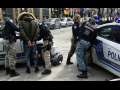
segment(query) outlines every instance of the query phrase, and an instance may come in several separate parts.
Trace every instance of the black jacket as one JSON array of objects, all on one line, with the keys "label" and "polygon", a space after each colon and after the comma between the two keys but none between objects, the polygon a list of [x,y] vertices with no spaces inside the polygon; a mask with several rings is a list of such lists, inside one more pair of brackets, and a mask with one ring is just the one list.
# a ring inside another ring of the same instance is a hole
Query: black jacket
[{"label": "black jacket", "polygon": [[97,29],[94,28],[94,25],[93,25],[88,22],[84,22],[81,26],[81,28],[79,29],[81,29],[79,34],[79,38],[83,39],[90,42],[91,46],[93,44],[97,36]]},{"label": "black jacket", "polygon": [[2,23],[5,24],[5,34],[2,36],[7,36],[11,35],[15,37],[16,37],[15,31],[18,31],[19,33],[19,28],[14,25],[11,21],[7,20]]},{"label": "black jacket", "polygon": [[99,21],[98,24],[99,25],[101,25],[105,23],[103,21]]},{"label": "black jacket", "polygon": [[38,40],[44,39],[45,38],[49,36],[52,40],[53,38],[53,37],[50,31],[46,25],[42,22],[39,23],[40,33],[40,37],[39,35]]},{"label": "black jacket", "polygon": [[79,23],[75,22],[74,23],[72,27],[72,32],[74,39],[74,41],[77,41],[79,34],[80,28]]}]

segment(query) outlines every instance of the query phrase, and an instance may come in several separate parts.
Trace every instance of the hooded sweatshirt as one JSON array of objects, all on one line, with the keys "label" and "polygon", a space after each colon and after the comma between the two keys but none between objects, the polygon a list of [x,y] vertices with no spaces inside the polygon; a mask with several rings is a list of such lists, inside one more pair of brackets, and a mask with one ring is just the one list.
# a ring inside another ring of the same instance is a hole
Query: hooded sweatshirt
[{"label": "hooded sweatshirt", "polygon": [[37,41],[39,34],[40,31],[38,23],[35,21],[36,19],[33,14],[32,14],[28,12],[25,12],[21,13],[18,17],[19,25],[20,33],[20,37],[23,42],[26,43],[30,40],[31,42],[35,41],[33,42]]}]

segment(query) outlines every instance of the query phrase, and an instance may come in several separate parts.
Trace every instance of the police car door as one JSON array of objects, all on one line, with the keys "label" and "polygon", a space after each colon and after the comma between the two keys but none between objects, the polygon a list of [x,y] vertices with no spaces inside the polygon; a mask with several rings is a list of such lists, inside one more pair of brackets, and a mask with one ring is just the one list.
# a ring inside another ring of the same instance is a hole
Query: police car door
[{"label": "police car door", "polygon": [[97,64],[102,67],[115,74],[118,76],[120,76],[120,44],[114,42],[113,33],[116,29],[115,26],[108,26],[100,28],[98,30],[98,35],[94,43],[92,50],[93,54],[92,52],[93,59],[93,63]]},{"label": "police car door", "polygon": [[2,31],[0,29],[0,65],[4,65],[5,56],[5,52],[2,41],[3,41]]},{"label": "police car door", "polygon": [[16,54],[17,62],[20,63],[26,60],[24,60],[25,58],[25,56],[23,46],[23,41],[20,41],[19,32],[15,35],[17,36],[17,40],[15,44],[16,52]]}]

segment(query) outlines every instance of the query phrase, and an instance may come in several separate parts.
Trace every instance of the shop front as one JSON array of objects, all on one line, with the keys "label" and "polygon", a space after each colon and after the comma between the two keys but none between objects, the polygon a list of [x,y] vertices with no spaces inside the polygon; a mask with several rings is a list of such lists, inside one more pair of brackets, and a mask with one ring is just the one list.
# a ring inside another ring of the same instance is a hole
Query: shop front
[{"label": "shop front", "polygon": [[49,18],[49,8],[42,8],[42,10],[43,20],[45,20]]},{"label": "shop front", "polygon": [[64,9],[64,17],[71,17],[70,13],[72,12],[68,9],[66,8],[64,8]]},{"label": "shop front", "polygon": [[41,17],[39,17],[40,13],[40,8],[33,8],[33,13],[37,20],[38,19]]},{"label": "shop front", "polygon": [[6,17],[11,17],[9,18],[13,19],[13,8],[2,8],[3,19]]}]

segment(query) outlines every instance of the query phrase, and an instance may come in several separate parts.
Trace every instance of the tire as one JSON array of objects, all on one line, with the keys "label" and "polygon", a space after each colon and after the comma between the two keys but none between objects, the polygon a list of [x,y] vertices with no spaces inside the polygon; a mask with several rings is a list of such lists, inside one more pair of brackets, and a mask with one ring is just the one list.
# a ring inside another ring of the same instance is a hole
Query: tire
[{"label": "tire", "polygon": [[87,60],[87,64],[88,66],[92,66],[93,65],[93,61],[91,51],[91,50],[90,48],[86,55]]},{"label": "tire", "polygon": [[61,25],[59,25],[59,29],[61,29]]},{"label": "tire", "polygon": [[56,26],[54,24],[53,29],[54,31],[56,27]]},{"label": "tire", "polygon": [[67,27],[67,24],[64,26]]}]

